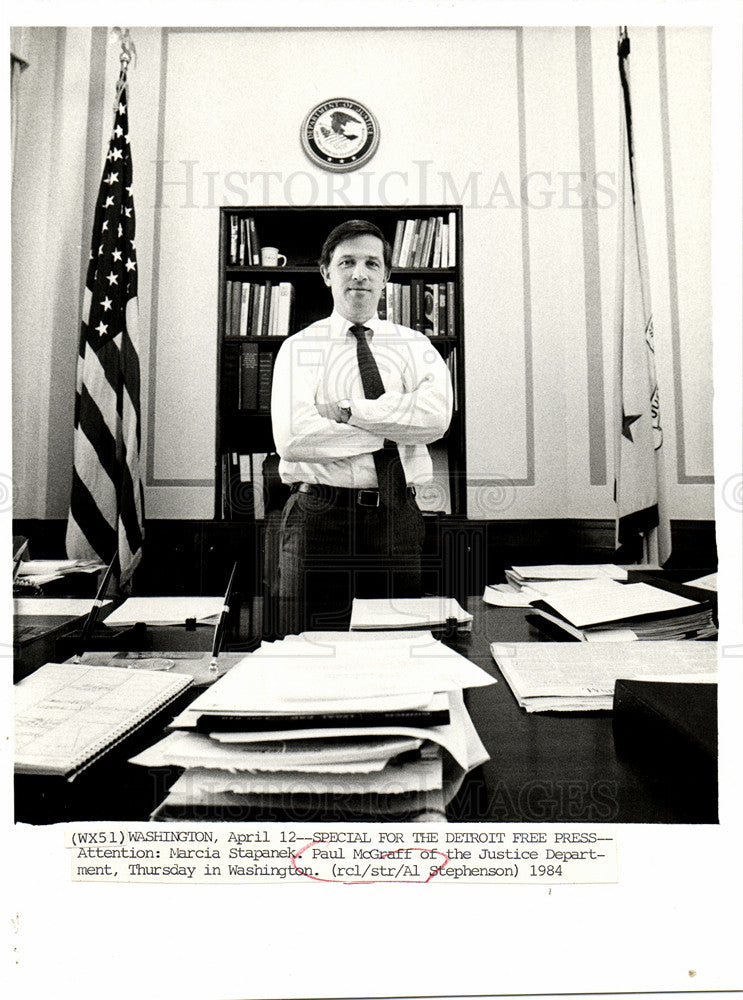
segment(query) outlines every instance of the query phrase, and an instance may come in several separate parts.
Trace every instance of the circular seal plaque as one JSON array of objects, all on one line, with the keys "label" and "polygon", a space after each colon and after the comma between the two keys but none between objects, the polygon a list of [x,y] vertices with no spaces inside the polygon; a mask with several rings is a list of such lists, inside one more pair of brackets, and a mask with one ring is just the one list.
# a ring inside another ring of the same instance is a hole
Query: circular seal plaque
[{"label": "circular seal plaque", "polygon": [[343,98],[325,100],[314,107],[304,119],[301,130],[301,138],[304,151],[313,162],[325,169],[335,171],[348,171],[357,169],[370,160],[377,148],[379,140],[379,125],[374,115],[363,105],[356,101]]}]

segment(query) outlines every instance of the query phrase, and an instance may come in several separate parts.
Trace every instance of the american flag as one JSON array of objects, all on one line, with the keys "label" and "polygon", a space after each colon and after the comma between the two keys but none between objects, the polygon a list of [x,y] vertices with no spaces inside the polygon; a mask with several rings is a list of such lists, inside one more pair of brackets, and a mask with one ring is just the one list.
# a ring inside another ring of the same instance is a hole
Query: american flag
[{"label": "american flag", "polygon": [[617,504],[617,547],[625,547],[625,560],[649,564],[664,563],[671,554],[671,532],[666,500],[663,454],[663,433],[655,359],[656,350],[645,239],[636,170],[629,68],[630,42],[625,32],[621,32],[618,53],[621,90],[621,162],[620,177],[617,302],[615,332],[615,376],[614,399],[615,449],[615,497]]},{"label": "american flag", "polygon": [[140,473],[140,379],[137,327],[137,268],[131,151],[128,130],[128,93],[125,67],[119,76],[114,124],[96,204],[83,304],[77,376],[74,428],[74,468],[67,531],[67,553],[70,558],[89,559],[97,556],[106,563],[118,552],[120,586],[128,587],[142,554],[144,505]]}]

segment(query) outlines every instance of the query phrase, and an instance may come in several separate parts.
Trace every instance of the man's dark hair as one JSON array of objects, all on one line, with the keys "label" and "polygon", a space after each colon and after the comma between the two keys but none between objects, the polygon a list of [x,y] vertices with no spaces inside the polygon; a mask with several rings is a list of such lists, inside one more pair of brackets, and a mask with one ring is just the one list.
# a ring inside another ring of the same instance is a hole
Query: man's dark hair
[{"label": "man's dark hair", "polygon": [[392,249],[381,230],[374,224],[366,220],[353,219],[345,222],[333,229],[326,239],[321,252],[319,263],[321,267],[328,268],[336,247],[345,240],[364,235],[372,235],[382,240],[384,264],[388,273],[391,269]]}]

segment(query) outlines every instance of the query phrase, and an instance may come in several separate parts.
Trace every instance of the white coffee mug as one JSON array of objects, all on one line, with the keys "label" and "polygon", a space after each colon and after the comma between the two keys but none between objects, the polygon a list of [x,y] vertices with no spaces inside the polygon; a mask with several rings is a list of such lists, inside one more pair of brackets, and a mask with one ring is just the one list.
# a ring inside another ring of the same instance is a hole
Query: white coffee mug
[{"label": "white coffee mug", "polygon": [[278,252],[277,248],[273,247],[264,247],[261,251],[261,260],[262,266],[266,267],[285,266],[287,262],[287,257]]}]

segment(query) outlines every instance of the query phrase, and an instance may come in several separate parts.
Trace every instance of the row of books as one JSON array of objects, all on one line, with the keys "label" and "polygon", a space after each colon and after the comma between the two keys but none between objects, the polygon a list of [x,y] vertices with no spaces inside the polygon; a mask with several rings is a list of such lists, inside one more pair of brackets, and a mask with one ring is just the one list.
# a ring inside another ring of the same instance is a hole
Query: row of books
[{"label": "row of books", "polygon": [[[274,359],[274,351],[267,348],[261,349],[259,344],[252,342],[239,344],[238,369],[236,376],[231,377],[231,364],[225,364],[225,372],[226,376],[224,398],[228,409],[236,408],[242,411],[266,413],[270,412]],[[456,377],[457,365],[456,347],[454,346],[445,360],[451,376],[453,388],[453,411],[457,412],[459,408],[458,390]]]},{"label": "row of books", "polygon": [[227,280],[225,284],[224,317],[224,337],[288,336],[291,329],[295,298],[295,290],[292,282],[277,282],[270,279],[263,283],[243,282],[235,280]]},{"label": "row of books", "polygon": [[[456,214],[451,212],[444,216],[431,216],[427,218],[410,219],[397,221],[392,254],[392,266],[404,268],[451,268],[456,266]],[[232,214],[229,219],[229,238],[228,261],[230,266],[259,266],[261,262],[261,244],[258,237],[254,217]]]},{"label": "row of books", "polygon": [[274,352],[268,348],[261,349],[257,342],[249,341],[241,344],[229,345],[230,349],[225,351],[222,376],[221,407],[224,413],[233,413],[237,410],[268,413],[270,409],[274,356]]},{"label": "row of books", "polygon": [[265,515],[265,498],[264,463],[267,457],[267,453],[250,453],[226,452],[221,455],[221,477],[222,517],[227,520],[262,520]]},{"label": "row of books", "polygon": [[378,309],[380,317],[417,330],[431,337],[444,336],[454,336],[456,332],[456,295],[454,282],[427,283],[420,279],[414,279],[407,283],[389,282],[380,300]]},{"label": "row of books", "polygon": [[393,247],[392,266],[404,268],[440,268],[454,267],[456,263],[456,214],[450,211],[446,219],[442,216],[432,216],[428,218],[398,220]]},{"label": "row of books", "polygon": [[260,258],[261,246],[257,236],[255,221],[253,217],[247,217],[234,214],[230,216],[229,227],[230,225],[229,264],[235,266],[260,266]]}]

